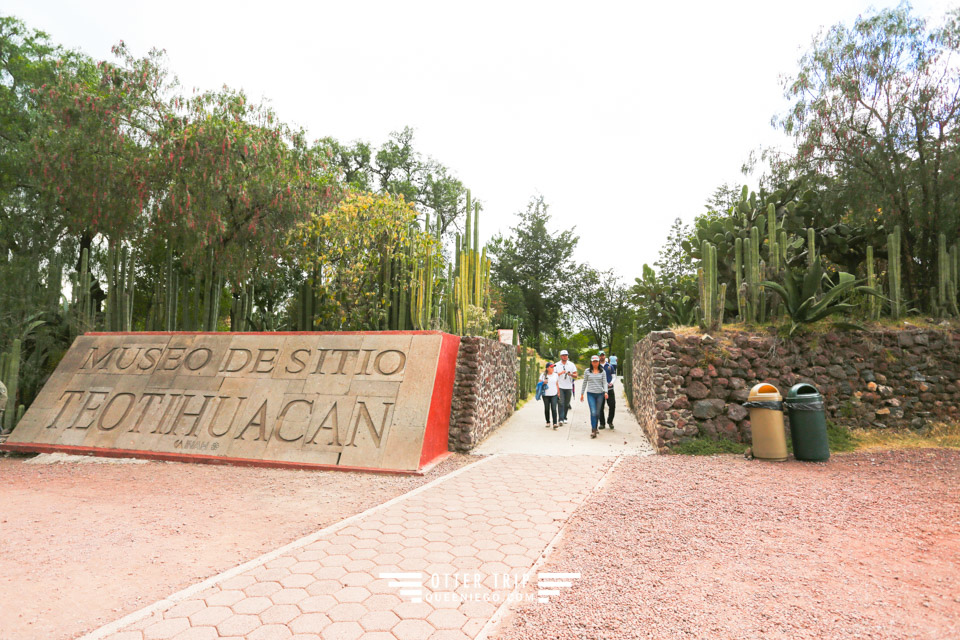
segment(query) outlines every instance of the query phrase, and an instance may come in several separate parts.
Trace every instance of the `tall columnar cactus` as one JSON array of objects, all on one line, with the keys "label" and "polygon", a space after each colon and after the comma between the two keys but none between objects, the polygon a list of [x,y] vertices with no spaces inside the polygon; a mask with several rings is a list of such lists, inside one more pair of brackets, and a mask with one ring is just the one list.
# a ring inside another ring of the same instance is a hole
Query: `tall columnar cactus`
[{"label": "tall columnar cactus", "polygon": [[[867,282],[866,286],[871,290],[879,293],[877,286],[877,281],[875,273],[874,254],[873,246],[868,245],[866,251],[866,268]],[[871,320],[876,320],[879,315],[879,307],[877,297],[873,295],[866,295],[867,310],[867,317]]]},{"label": "tall columnar cactus", "polygon": [[957,309],[957,286],[956,275],[957,267],[956,263],[957,247],[956,243],[948,251],[945,234],[941,233],[938,239],[938,262],[937,315],[959,315]]},{"label": "tall columnar cactus", "polygon": [[807,256],[808,266],[812,266],[817,259],[815,241],[815,230],[812,228],[807,228]]},{"label": "tall columnar cactus", "polygon": [[164,322],[166,331],[174,331],[176,328],[176,319],[178,294],[177,290],[178,284],[177,276],[174,271],[173,251],[172,246],[168,244],[166,255],[165,268],[166,283],[165,298],[165,318]]},{"label": "tall columnar cactus", "polygon": [[81,251],[80,271],[72,281],[74,291],[71,317],[70,330],[71,337],[75,337],[83,332],[93,329],[95,325],[95,311],[91,291],[91,279],[89,255],[89,249],[85,248]]},{"label": "tall columnar cactus", "polygon": [[743,239],[738,236],[735,240],[735,261],[734,265],[735,275],[735,280],[738,314],[739,321],[743,322],[745,318],[745,298],[742,293],[743,285]]},{"label": "tall columnar cactus", "polygon": [[107,252],[107,304],[104,315],[105,327],[110,331],[131,331],[134,282],[134,265],[128,248],[111,242]]},{"label": "tall columnar cactus", "polygon": [[725,302],[726,284],[718,285],[717,251],[715,246],[705,240],[702,244],[702,267],[698,270],[700,289],[701,325],[704,330],[713,331],[719,330],[722,325]]},{"label": "tall columnar cactus", "polygon": [[960,309],[957,305],[958,295],[958,285],[960,273],[960,248],[955,242],[950,249],[947,255],[949,276],[947,291],[947,296],[951,313],[955,316],[960,316]]},{"label": "tall columnar cactus", "polygon": [[767,265],[770,269],[774,278],[780,270],[780,229],[777,225],[777,207],[771,202],[767,207]]},{"label": "tall columnar cactus", "polygon": [[466,224],[463,236],[458,235],[456,239],[456,257],[452,278],[454,282],[452,297],[453,310],[447,314],[455,317],[449,328],[461,335],[471,330],[471,308],[485,308],[489,310],[490,304],[489,286],[490,280],[490,260],[486,254],[486,248],[481,248],[479,238],[479,204],[473,201],[471,193],[467,189],[466,196]]},{"label": "tall columnar cactus", "polygon": [[750,237],[743,241],[743,257],[745,261],[744,275],[745,281],[745,289],[741,303],[746,311],[744,321],[755,324],[761,317],[761,285],[763,264],[760,259],[760,247],[759,229],[755,226],[751,228]]},{"label": "tall columnar cactus", "polygon": [[7,403],[2,426],[4,433],[12,430],[16,424],[17,418],[17,410],[18,388],[21,353],[21,339],[14,339],[9,352],[3,356],[2,379],[8,394]]},{"label": "tall columnar cactus", "polygon": [[768,274],[768,279],[776,278],[780,270],[780,260],[781,256],[780,247],[780,237],[779,230],[777,226],[776,209],[775,205],[771,203],[768,207],[768,254],[767,265],[771,271]]},{"label": "tall columnar cactus", "polygon": [[468,188],[465,195],[466,203],[465,210],[466,214],[465,227],[465,231],[463,239],[464,245],[462,248],[467,251],[471,251],[472,228],[472,203],[471,192]]},{"label": "tall columnar cactus", "polygon": [[898,224],[892,233],[888,235],[888,283],[889,295],[891,306],[891,315],[895,320],[900,318],[902,311],[901,286],[901,265],[900,261],[901,237],[901,229]]},{"label": "tall columnar cactus", "polygon": [[478,252],[480,247],[479,240],[479,225],[480,203],[474,203],[474,210],[473,241],[472,248]]},{"label": "tall columnar cactus", "polygon": [[713,313],[714,309],[713,298],[717,281],[715,272],[712,268],[712,263],[713,247],[708,241],[703,241],[701,252],[701,266],[698,270],[701,318],[701,327],[705,330],[710,330],[713,322]]},{"label": "tall columnar cactus", "polygon": [[526,399],[528,394],[526,382],[527,378],[527,348],[521,345],[520,348],[520,361],[518,383],[518,387],[520,390],[520,400]]}]

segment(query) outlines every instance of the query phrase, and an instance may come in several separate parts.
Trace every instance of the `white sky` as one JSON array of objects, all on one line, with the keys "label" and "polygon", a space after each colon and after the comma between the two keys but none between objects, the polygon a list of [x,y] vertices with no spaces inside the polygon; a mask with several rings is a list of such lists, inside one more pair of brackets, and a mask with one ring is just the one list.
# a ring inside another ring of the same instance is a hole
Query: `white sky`
[{"label": "white sky", "polygon": [[[245,89],[253,98],[268,97],[282,119],[305,127],[313,138],[330,135],[345,141],[364,139],[380,145],[390,132],[408,125],[416,129],[415,148],[449,166],[485,205],[480,231],[483,239],[514,224],[514,215],[537,192],[551,205],[554,227],[575,227],[581,238],[576,258],[603,269],[613,268],[630,283],[645,262],[653,262],[675,216],[691,221],[715,188],[724,182],[742,184],[741,165],[753,148],[782,144],[769,119],[785,107],[778,76],[795,72],[797,60],[821,26],[851,21],[871,4],[847,0],[640,3],[636,2],[445,2],[340,0],[336,2],[97,1],[5,0],[0,10],[50,34],[55,41],[98,58],[108,58],[110,46],[123,39],[137,56],[154,47],[166,49],[172,70],[185,86],[212,90],[224,84]],[[944,0],[914,1],[916,12],[938,18],[955,3]]]}]

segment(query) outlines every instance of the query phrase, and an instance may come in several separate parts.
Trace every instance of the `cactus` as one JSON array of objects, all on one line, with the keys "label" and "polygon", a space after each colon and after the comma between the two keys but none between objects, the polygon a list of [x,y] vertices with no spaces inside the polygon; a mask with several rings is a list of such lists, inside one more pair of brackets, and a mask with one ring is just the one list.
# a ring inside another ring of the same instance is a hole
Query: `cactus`
[{"label": "cactus", "polygon": [[892,233],[888,235],[888,283],[889,295],[891,306],[891,316],[895,319],[899,319],[902,313],[901,290],[901,266],[900,262],[901,234],[901,229],[898,224]]},{"label": "cactus", "polygon": [[949,276],[947,288],[947,298],[950,310],[953,315],[960,317],[960,309],[957,305],[958,291],[958,276],[960,274],[960,248],[955,242],[948,253],[948,264]]},{"label": "cactus", "polygon": [[471,228],[472,206],[471,191],[467,188],[465,196],[466,200],[465,210],[466,214],[465,229],[463,240],[464,245],[462,249],[467,251],[471,250],[470,242],[472,237]]},{"label": "cactus", "polygon": [[957,266],[956,262],[957,252],[957,244],[953,245],[948,252],[946,242],[946,236],[940,232],[938,240],[938,275],[937,302],[935,315],[945,316],[950,315],[956,316],[960,314],[957,309],[957,282],[956,278]]},{"label": "cactus", "polygon": [[734,243],[734,257],[733,268],[737,281],[737,317],[742,323],[744,320],[745,307],[746,300],[742,294],[743,286],[743,238],[737,238]]},{"label": "cactus", "polygon": [[81,252],[80,269],[79,273],[72,281],[74,289],[74,300],[70,331],[72,338],[94,327],[94,310],[92,298],[90,293],[91,285],[91,278],[89,260],[89,248],[84,248]]},{"label": "cactus", "polygon": [[526,384],[527,372],[527,352],[525,347],[520,346],[520,360],[519,371],[518,386],[520,393],[520,400],[526,399],[528,393]]},{"label": "cactus", "polygon": [[133,290],[135,281],[133,260],[127,247],[115,244],[111,241],[107,251],[107,303],[104,315],[104,323],[108,331],[131,331],[132,325]]},{"label": "cactus", "polygon": [[176,320],[176,306],[175,302],[176,298],[176,286],[174,280],[173,257],[172,247],[168,244],[165,263],[166,287],[165,319],[164,325],[166,331],[174,331]]},{"label": "cactus", "polygon": [[813,228],[807,228],[807,258],[808,266],[812,266],[816,260],[815,231]]},{"label": "cactus", "polygon": [[761,302],[760,296],[761,292],[760,283],[762,279],[762,272],[763,264],[760,259],[760,247],[759,230],[755,225],[751,230],[750,246],[751,254],[749,263],[750,267],[750,271],[749,286],[750,290],[751,322],[762,321]]},{"label": "cactus", "polygon": [[722,325],[725,304],[726,284],[718,285],[717,271],[717,251],[715,246],[705,240],[702,244],[702,266],[698,271],[700,289],[701,327],[707,331],[718,331]]},{"label": "cactus", "polygon": [[779,230],[777,225],[776,210],[775,204],[768,204],[767,215],[768,219],[767,223],[768,241],[768,258],[767,263],[771,270],[773,278],[779,272],[780,258]]},{"label": "cactus", "polygon": [[[866,263],[867,287],[872,290],[879,292],[877,288],[875,271],[873,246],[868,245],[866,251]],[[872,295],[867,295],[867,317],[871,320],[876,320],[878,316],[878,309],[877,298]]]},{"label": "cactus", "polygon": [[21,356],[21,339],[14,339],[9,352],[5,356],[2,371],[2,378],[8,394],[7,409],[3,417],[2,431],[8,432],[13,429],[17,421],[17,412],[11,408],[17,406],[19,375]]},{"label": "cactus", "polygon": [[760,259],[759,244],[759,229],[755,225],[751,230],[750,237],[743,240],[744,279],[744,283],[738,289],[738,303],[744,311],[743,321],[749,323],[755,323],[760,319],[761,313],[760,283],[762,279],[763,263]]},{"label": "cactus", "polygon": [[474,207],[473,242],[473,248],[475,251],[479,251],[479,223],[480,203],[474,203]]}]

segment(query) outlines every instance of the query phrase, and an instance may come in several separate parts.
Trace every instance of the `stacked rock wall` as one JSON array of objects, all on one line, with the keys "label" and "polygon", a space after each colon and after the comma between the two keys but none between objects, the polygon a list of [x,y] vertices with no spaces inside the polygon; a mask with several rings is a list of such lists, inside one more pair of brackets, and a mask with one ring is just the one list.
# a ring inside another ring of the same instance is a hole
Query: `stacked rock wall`
[{"label": "stacked rock wall", "polygon": [[[656,443],[658,437],[656,404],[658,390],[663,388],[663,374],[661,360],[653,355],[661,352],[662,346],[659,341],[643,340],[636,344],[633,360],[637,365],[632,367],[633,396],[631,409],[636,417],[651,443]],[[625,380],[625,384],[630,383]]]},{"label": "stacked rock wall", "polygon": [[454,388],[448,444],[451,451],[467,452],[478,444],[513,413],[516,404],[517,390],[517,366],[516,347],[481,337],[463,337],[460,344]]},{"label": "stacked rock wall", "polygon": [[848,426],[871,427],[921,427],[929,421],[955,420],[960,412],[960,334],[948,330],[906,329],[875,332],[837,332],[784,339],[774,335],[727,331],[715,337],[693,333],[686,335],[668,331],[651,333],[635,345],[633,378],[636,416],[661,452],[691,436],[726,437],[742,441],[750,441],[749,411],[742,406],[752,386],[760,382],[771,382],[784,394],[797,382],[814,383],[824,397],[828,421]]}]

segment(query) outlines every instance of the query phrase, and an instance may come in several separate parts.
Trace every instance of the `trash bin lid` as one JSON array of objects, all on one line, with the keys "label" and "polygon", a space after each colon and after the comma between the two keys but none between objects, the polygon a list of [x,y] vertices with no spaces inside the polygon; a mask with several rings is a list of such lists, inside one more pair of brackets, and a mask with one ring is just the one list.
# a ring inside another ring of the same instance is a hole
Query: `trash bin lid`
[{"label": "trash bin lid", "polygon": [[798,383],[789,390],[786,397],[788,400],[801,399],[807,399],[820,398],[821,396],[819,392],[815,386],[809,383]]},{"label": "trash bin lid", "polygon": [[774,385],[767,383],[760,383],[752,388],[749,394],[748,401],[781,401],[782,397],[779,391]]}]

